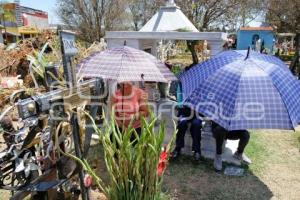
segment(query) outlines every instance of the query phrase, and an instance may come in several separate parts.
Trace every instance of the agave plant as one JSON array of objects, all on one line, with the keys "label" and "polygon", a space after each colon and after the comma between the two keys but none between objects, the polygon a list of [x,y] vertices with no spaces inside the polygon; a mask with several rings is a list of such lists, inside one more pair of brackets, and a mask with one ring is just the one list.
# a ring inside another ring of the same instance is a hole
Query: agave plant
[{"label": "agave plant", "polygon": [[140,136],[138,136],[135,130],[131,127],[121,133],[116,126],[114,120],[104,122],[104,128],[98,128],[94,122],[93,125],[100,138],[99,143],[103,145],[106,168],[109,174],[109,184],[105,185],[100,177],[97,176],[86,160],[81,160],[75,156],[69,155],[70,156],[82,165],[87,174],[86,184],[91,184],[91,177],[109,200],[159,200],[164,198],[161,189],[164,171],[165,171],[169,153],[174,141],[176,133],[175,128],[174,131],[173,136],[168,144],[164,148],[163,145],[165,130],[165,124],[161,123],[156,129],[155,124],[157,119],[151,116],[149,122],[145,119],[142,119],[141,127],[142,131]]},{"label": "agave plant", "polygon": [[42,57],[39,59],[38,58],[38,53],[36,51],[32,54],[34,55],[27,55],[27,60],[30,61],[31,67],[37,75],[38,75],[42,78],[44,78],[44,76],[45,68],[46,68],[48,64],[46,60]]},{"label": "agave plant", "polygon": [[46,43],[43,48],[41,52],[34,51],[33,54],[34,55],[27,55],[27,60],[30,61],[29,69],[30,73],[31,76],[34,82],[36,88],[38,88],[38,84],[36,80],[35,75],[36,74],[41,78],[44,80],[45,76],[45,70],[48,65],[48,63],[44,57],[43,56],[44,51],[46,48],[48,44],[49,43]]}]

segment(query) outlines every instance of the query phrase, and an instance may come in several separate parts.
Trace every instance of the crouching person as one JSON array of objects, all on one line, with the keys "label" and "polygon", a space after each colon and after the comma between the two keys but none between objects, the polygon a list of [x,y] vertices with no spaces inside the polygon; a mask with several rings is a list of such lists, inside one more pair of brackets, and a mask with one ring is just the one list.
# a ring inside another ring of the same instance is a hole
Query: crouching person
[{"label": "crouching person", "polygon": [[172,154],[172,158],[176,158],[181,154],[181,150],[184,146],[184,141],[185,135],[188,129],[188,125],[190,124],[190,131],[192,138],[192,150],[194,153],[194,159],[195,161],[199,161],[201,156],[201,150],[200,146],[201,142],[201,133],[202,123],[201,119],[197,116],[195,112],[188,107],[186,106],[182,106],[178,111],[178,115],[179,119],[178,120],[177,129],[178,131],[176,137],[176,146]]},{"label": "crouching person", "polygon": [[235,152],[233,156],[237,159],[246,164],[250,164],[251,160],[244,154],[244,150],[248,143],[250,138],[250,133],[246,130],[240,130],[228,131],[221,126],[214,122],[212,124],[212,130],[216,143],[216,152],[214,162],[214,167],[216,171],[221,171],[222,169],[222,156],[223,144],[224,140],[239,140],[238,148],[236,152]]}]

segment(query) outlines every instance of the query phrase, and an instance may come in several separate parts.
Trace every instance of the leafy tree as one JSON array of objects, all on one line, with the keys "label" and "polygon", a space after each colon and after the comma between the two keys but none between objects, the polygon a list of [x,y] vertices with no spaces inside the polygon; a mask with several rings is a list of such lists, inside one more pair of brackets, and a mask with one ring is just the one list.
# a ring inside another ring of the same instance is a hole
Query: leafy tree
[{"label": "leafy tree", "polygon": [[125,10],[124,5],[124,1],[120,0],[65,0],[57,1],[57,6],[58,10],[57,12],[61,19],[63,23],[69,26],[69,27],[77,30],[82,38],[87,41],[92,42],[96,40],[99,41],[101,37],[103,37],[105,30],[113,30],[115,25],[120,24],[124,14]]},{"label": "leafy tree", "polygon": [[156,13],[160,6],[164,5],[164,0],[128,0],[128,7],[132,17],[132,21],[134,30],[138,31],[142,26],[146,24],[149,19]]},{"label": "leafy tree", "polygon": [[176,3],[180,6],[183,11],[194,24],[201,31],[206,31],[212,28],[219,27],[221,26],[228,29],[238,29],[239,26],[244,26],[248,23],[256,18],[261,12],[261,0],[177,0]]},{"label": "leafy tree", "polygon": [[[276,27],[278,32],[291,32],[296,34],[295,41],[296,52],[290,67],[292,71],[292,72],[296,73],[296,67],[300,68],[299,60],[300,42],[300,1],[298,0],[268,0],[265,5],[265,9],[267,10],[266,17],[266,21]],[[298,75],[300,79],[300,70],[299,71],[298,69],[299,73]]]}]

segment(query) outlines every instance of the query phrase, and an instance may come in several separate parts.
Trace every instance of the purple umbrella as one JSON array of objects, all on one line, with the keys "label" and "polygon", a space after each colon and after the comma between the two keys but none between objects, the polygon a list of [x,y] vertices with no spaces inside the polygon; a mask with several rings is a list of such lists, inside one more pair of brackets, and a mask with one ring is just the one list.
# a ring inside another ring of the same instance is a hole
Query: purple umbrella
[{"label": "purple umbrella", "polygon": [[78,65],[78,71],[77,75],[80,77],[86,77],[90,78],[97,77],[101,77],[105,79],[116,80],[117,82],[132,81],[144,81],[163,82],[167,82],[172,81],[177,79],[169,69],[160,61],[153,56],[143,51],[135,49],[130,47],[124,46],[125,47],[115,48],[109,49],[102,52],[91,55]]}]

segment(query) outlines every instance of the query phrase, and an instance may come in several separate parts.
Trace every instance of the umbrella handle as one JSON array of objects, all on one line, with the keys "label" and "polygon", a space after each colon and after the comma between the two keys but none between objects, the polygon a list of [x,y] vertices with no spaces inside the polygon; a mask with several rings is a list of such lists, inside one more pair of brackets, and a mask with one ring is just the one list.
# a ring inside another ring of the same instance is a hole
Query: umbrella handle
[{"label": "umbrella handle", "polygon": [[245,59],[246,61],[249,57],[250,51],[250,46],[248,46],[247,54]]},{"label": "umbrella handle", "polygon": [[144,76],[146,75],[142,74],[141,74],[141,80],[142,78],[141,85],[144,90],[145,86]]}]

